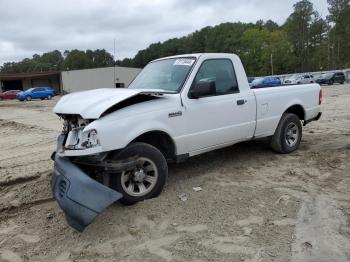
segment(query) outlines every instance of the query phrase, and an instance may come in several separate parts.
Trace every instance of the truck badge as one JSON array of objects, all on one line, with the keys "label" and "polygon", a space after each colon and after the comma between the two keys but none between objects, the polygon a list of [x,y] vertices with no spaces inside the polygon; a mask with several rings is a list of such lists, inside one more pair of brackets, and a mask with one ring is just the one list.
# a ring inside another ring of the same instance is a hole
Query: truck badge
[{"label": "truck badge", "polygon": [[169,113],[169,118],[173,117],[182,116],[182,111],[176,111],[178,112],[173,112]]}]

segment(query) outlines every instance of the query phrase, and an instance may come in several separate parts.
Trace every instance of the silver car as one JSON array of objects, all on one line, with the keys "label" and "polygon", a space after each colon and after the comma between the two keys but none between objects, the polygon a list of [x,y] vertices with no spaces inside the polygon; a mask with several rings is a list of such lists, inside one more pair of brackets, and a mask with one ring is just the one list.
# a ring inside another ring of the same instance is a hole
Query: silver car
[{"label": "silver car", "polygon": [[297,75],[292,75],[291,77],[287,78],[284,80],[284,84],[305,84],[314,83],[315,81],[313,75],[309,74],[304,74],[300,75],[296,74]]}]

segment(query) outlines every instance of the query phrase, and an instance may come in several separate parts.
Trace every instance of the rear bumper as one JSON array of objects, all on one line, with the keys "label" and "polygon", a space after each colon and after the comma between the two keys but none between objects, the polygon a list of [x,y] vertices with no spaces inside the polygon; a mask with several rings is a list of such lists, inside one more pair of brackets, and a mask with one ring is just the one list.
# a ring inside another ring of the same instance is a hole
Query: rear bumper
[{"label": "rear bumper", "polygon": [[54,197],[65,214],[68,224],[75,229],[81,232],[93,221],[95,217],[103,211],[107,207],[116,201],[122,198],[122,194],[107,187],[91,178],[78,167],[67,159],[59,157],[56,153],[54,160],[54,171],[51,183],[52,191]]}]

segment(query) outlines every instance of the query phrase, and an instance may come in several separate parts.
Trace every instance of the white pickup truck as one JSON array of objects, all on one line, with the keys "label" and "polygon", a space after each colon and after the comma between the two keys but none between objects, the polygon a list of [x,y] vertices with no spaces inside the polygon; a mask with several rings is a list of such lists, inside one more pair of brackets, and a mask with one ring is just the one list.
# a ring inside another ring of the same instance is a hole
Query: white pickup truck
[{"label": "white pickup truck", "polygon": [[107,206],[118,200],[123,203],[130,204],[159,195],[165,184],[168,173],[167,161],[183,161],[189,157],[249,140],[266,137],[271,138],[271,146],[274,151],[280,153],[290,153],[298,148],[302,135],[302,126],[321,117],[320,106],[322,98],[322,90],[318,84],[251,89],[239,57],[233,54],[191,54],[163,58],[150,62],[134,80],[128,88],[108,89],[100,89],[69,94],[62,97],[54,108],[54,112],[64,120],[64,128],[58,139],[57,149],[53,157],[55,164],[52,186],[54,196],[65,213],[68,223],[73,227],[81,231]]}]

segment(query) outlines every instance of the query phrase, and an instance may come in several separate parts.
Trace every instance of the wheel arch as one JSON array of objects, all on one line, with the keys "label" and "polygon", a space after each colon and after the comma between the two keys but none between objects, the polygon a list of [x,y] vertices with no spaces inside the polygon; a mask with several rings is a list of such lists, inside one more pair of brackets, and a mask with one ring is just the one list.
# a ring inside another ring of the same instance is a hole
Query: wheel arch
[{"label": "wheel arch", "polygon": [[155,147],[163,154],[167,161],[168,160],[175,160],[176,158],[176,145],[174,141],[170,135],[164,131],[158,130],[151,130],[153,131],[148,131],[138,136],[132,140],[129,144],[136,142],[143,142],[151,145]]},{"label": "wheel arch", "polygon": [[306,114],[304,108],[299,104],[295,104],[290,106],[283,112],[286,113],[292,113],[298,116],[300,120],[305,120],[305,116]]}]

